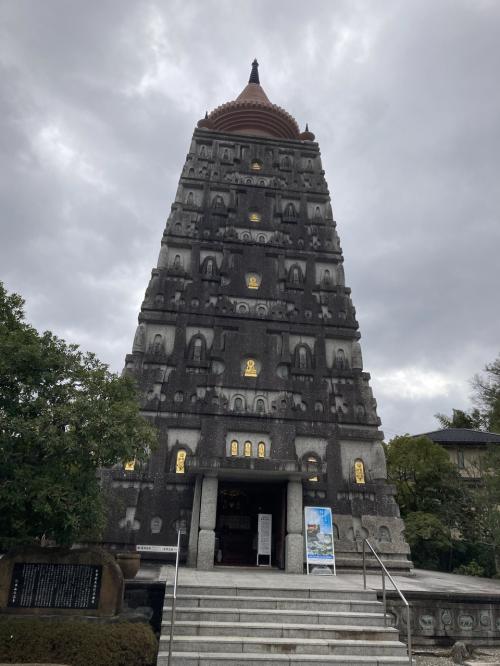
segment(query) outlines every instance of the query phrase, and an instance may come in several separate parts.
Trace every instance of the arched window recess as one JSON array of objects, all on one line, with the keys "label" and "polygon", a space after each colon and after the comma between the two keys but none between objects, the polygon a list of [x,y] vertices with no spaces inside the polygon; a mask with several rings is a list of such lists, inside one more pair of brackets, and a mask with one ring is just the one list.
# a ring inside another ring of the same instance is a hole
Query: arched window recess
[{"label": "arched window recess", "polygon": [[216,260],[214,256],[209,256],[204,259],[201,268],[201,273],[204,278],[214,278],[218,276],[218,268]]},{"label": "arched window recess", "polygon": [[187,360],[189,365],[208,365],[207,348],[206,340],[203,334],[199,333],[193,336],[189,342],[187,353]]},{"label": "arched window recess", "polygon": [[296,221],[297,217],[297,210],[294,204],[295,203],[289,202],[285,207],[284,211],[283,216],[284,221]]}]

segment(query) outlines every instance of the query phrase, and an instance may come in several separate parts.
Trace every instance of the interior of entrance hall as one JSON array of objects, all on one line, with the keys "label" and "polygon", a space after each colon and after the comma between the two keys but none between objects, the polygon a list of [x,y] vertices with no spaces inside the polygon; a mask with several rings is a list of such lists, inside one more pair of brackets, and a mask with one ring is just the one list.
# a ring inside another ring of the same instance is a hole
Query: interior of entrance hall
[{"label": "interior of entrance hall", "polygon": [[[257,562],[258,514],[272,514],[271,564],[283,569],[285,565],[286,507],[286,485],[282,483],[219,481],[218,490],[215,550],[215,560],[217,564],[245,566],[255,566]],[[260,558],[260,564],[268,563],[268,558]]]}]

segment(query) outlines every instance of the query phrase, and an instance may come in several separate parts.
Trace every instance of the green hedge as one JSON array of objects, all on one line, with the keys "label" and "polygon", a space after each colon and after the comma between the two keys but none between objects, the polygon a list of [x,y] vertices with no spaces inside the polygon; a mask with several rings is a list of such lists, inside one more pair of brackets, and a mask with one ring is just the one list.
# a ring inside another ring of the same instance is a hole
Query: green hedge
[{"label": "green hedge", "polygon": [[39,662],[64,664],[68,666],[151,666],[156,663],[157,647],[157,640],[150,626],[142,623],[133,623],[125,622],[116,624],[78,621],[50,621],[35,619],[0,618],[0,662],[9,663],[34,663]]}]

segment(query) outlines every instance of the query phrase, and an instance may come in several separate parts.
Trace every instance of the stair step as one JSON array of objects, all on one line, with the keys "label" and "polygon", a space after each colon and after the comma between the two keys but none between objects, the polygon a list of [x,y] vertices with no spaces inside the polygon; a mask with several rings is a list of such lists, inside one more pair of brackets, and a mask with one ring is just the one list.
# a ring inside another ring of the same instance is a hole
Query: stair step
[{"label": "stair step", "polygon": [[[295,610],[220,608],[182,608],[176,607],[176,620],[192,620],[222,622],[251,622],[258,616],[263,624],[268,620],[276,622],[283,622],[313,624],[361,624],[365,626],[383,626],[384,620],[384,613],[347,612]],[[169,622],[171,617],[171,607],[167,606],[163,610],[163,620]]]},{"label": "stair step", "polygon": [[[178,595],[192,595],[197,596],[201,594],[205,595],[226,596],[261,597],[271,597],[278,596],[281,598],[310,598],[314,600],[368,600],[377,601],[377,596],[376,591],[372,590],[363,590],[355,589],[351,590],[323,589],[293,588],[282,588],[278,587],[268,588],[256,588],[229,586],[205,587],[207,586],[188,586],[180,585],[177,589]],[[167,584],[167,591],[172,588],[172,584]]]},{"label": "stair step", "polygon": [[[406,654],[405,646],[398,641],[379,641],[357,640],[325,639],[273,638],[233,636],[174,636],[174,648],[176,652],[186,652],[195,651],[201,653],[214,651],[236,653],[297,654],[332,655],[330,654],[385,656],[401,656]],[[168,638],[160,638],[160,647],[164,644],[168,646]]]},{"label": "stair step", "polygon": [[[289,638],[353,639],[372,640],[384,640],[388,638],[398,637],[398,631],[391,627],[375,627],[371,628],[357,625],[333,625],[311,624],[275,623],[249,622],[240,622],[236,623],[211,621],[207,622],[185,621],[178,621],[175,625],[175,635],[222,636],[251,636]],[[170,622],[163,622],[167,625],[166,635],[169,630]]]},{"label": "stair step", "polygon": [[[185,608],[192,607],[226,607],[272,609],[282,609],[342,611],[356,611],[360,612],[379,611],[382,606],[381,602],[374,600],[320,599],[304,597],[300,598],[260,596],[220,595],[204,594],[178,594],[177,599],[177,606]],[[166,595],[164,600],[169,601],[172,596]]]},{"label": "stair step", "polygon": [[[171,666],[265,666],[269,664],[276,666],[316,666],[320,664],[326,666],[409,666],[409,658],[405,656],[382,656],[378,657],[357,655],[285,655],[281,654],[212,652],[185,652],[181,653],[173,651]],[[168,660],[168,652],[161,650],[158,654],[157,666],[167,666]]]}]

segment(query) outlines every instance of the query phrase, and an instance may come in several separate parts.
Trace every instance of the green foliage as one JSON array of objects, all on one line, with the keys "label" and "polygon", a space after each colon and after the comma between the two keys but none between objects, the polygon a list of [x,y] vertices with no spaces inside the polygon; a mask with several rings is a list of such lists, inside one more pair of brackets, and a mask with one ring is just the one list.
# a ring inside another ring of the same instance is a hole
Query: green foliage
[{"label": "green foliage", "polygon": [[435,514],[421,511],[417,511],[408,514],[405,520],[405,535],[411,550],[414,564],[419,567],[429,569],[438,569],[443,556],[449,549],[451,545],[451,538],[450,531]]},{"label": "green foliage", "polygon": [[0,282],[0,507],[9,509],[0,511],[0,546],[6,548],[16,544],[33,542],[44,536],[61,544],[71,544],[74,540],[97,536],[104,522],[103,504],[97,477],[97,469],[132,459],[144,460],[156,440],[156,430],[139,414],[136,390],[131,379],[115,375],[91,353],[81,353],[76,345],[69,345],[49,332],[41,334],[24,321],[23,300],[15,294],[8,294]]},{"label": "green foliage", "polygon": [[460,566],[453,570],[453,573],[463,575],[473,576],[477,576],[481,577],[485,575],[485,569],[481,566],[474,560],[472,560],[467,564],[460,565]]},{"label": "green foliage", "polygon": [[0,660],[4,663],[31,663],[35,662],[72,664],[71,666],[152,666],[156,663],[157,640],[150,626],[142,623],[118,623],[114,624],[77,621],[48,621],[36,619],[13,618],[0,618]]},{"label": "green foliage", "polygon": [[453,552],[454,544],[452,537],[454,533],[467,533],[474,518],[469,487],[451,462],[447,453],[443,448],[426,437],[413,437],[406,435],[393,438],[386,447],[386,454],[389,480],[396,485],[397,493],[396,497],[405,523],[405,536],[410,546],[413,560],[416,566],[424,568],[449,570]]},{"label": "green foliage", "polygon": [[478,409],[474,409],[469,412],[457,409],[453,409],[452,416],[451,418],[446,415],[439,413],[435,414],[435,417],[443,428],[463,428],[477,430],[482,428],[483,422],[481,415]]},{"label": "green foliage", "polygon": [[473,392],[472,399],[476,406],[469,411],[458,410],[454,409],[451,418],[443,414],[435,415],[443,428],[465,428],[500,433],[500,355],[494,362],[485,366],[483,373],[475,375],[472,381]]},{"label": "green foliage", "polygon": [[484,370],[484,374],[479,374],[474,377],[472,382],[474,391],[473,398],[483,418],[485,428],[491,432],[500,432],[500,355],[494,362],[485,366]]},{"label": "green foliage", "polygon": [[468,504],[468,491],[456,467],[450,462],[448,454],[443,448],[426,437],[413,437],[406,435],[393,438],[386,447],[386,454],[389,480],[396,485],[397,499],[403,518],[414,512],[419,512],[435,514],[450,528],[459,526]]}]

